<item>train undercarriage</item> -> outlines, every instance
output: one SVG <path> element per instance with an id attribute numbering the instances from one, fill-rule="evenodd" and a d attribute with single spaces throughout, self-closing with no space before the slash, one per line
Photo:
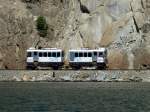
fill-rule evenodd
<path id="1" fill-rule="evenodd" d="M 62 63 L 41 63 L 36 62 L 32 63 L 28 63 L 26 67 L 27 70 L 104 70 L 108 68 L 108 67 L 105 63 L 97 64 L 96 65 L 91 63 L 70 63 L 70 64 L 66 66 Z"/>

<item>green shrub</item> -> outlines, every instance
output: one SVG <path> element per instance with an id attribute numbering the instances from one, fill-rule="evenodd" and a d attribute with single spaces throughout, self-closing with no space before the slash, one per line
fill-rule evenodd
<path id="1" fill-rule="evenodd" d="M 46 37 L 47 35 L 48 26 L 45 18 L 46 17 L 40 16 L 37 18 L 36 25 L 37 29 L 40 36 L 42 37 Z"/>

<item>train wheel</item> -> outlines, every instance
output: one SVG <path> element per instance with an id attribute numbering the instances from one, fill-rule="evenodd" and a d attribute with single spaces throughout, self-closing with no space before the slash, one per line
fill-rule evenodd
<path id="1" fill-rule="evenodd" d="M 107 68 L 104 66 L 98 66 L 97 69 L 100 70 L 105 70 Z"/>
<path id="2" fill-rule="evenodd" d="M 33 70 L 33 67 L 29 66 L 26 66 L 26 69 L 29 70 Z"/>
<path id="3" fill-rule="evenodd" d="M 54 66 L 53 68 L 54 70 L 58 70 L 60 68 L 58 66 Z"/>
<path id="4" fill-rule="evenodd" d="M 76 66 L 75 68 L 76 70 L 80 70 L 81 68 L 81 66 Z"/>

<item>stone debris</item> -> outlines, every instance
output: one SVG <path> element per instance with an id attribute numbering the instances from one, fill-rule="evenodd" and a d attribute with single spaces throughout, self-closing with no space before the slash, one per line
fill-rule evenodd
<path id="1" fill-rule="evenodd" d="M 129 80 L 133 82 L 142 82 L 143 79 L 141 77 L 133 76 L 129 79 Z"/>
<path id="2" fill-rule="evenodd" d="M 12 71 L 1 70 L 0 73 L 0 81 L 26 81 L 24 82 L 33 81 L 40 81 L 44 82 L 44 81 L 48 82 L 59 81 L 80 81 L 85 82 L 83 81 L 98 82 L 106 82 L 104 81 L 113 82 L 146 82 L 150 82 L 150 71 L 148 70 L 144 71 L 137 71 L 133 70 L 127 71 L 116 70 L 104 71 L 87 71 L 89 70 L 83 71 L 48 71 Z M 56 76 L 55 78 L 50 75 L 54 72 L 55 72 Z"/>

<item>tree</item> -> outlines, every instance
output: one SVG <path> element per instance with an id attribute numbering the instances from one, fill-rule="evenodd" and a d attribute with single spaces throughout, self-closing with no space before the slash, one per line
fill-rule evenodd
<path id="1" fill-rule="evenodd" d="M 48 26 L 45 18 L 46 17 L 40 16 L 37 18 L 36 25 L 36 26 L 40 36 L 42 37 L 46 37 L 47 35 Z"/>

